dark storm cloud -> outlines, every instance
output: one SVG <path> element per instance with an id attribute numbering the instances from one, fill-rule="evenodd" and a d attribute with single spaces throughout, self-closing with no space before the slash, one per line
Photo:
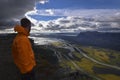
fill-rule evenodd
<path id="1" fill-rule="evenodd" d="M 16 22 L 16 19 L 19 19 L 25 16 L 23 15 L 28 11 L 33 9 L 35 5 L 35 0 L 0 0 L 0 11 L 1 9 L 0 14 L 0 26 L 12 25 L 12 24 Z"/>

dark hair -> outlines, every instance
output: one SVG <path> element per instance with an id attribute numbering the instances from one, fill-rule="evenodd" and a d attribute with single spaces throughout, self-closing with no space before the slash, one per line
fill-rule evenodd
<path id="1" fill-rule="evenodd" d="M 31 24 L 30 20 L 26 18 L 22 18 L 20 22 L 22 27 L 27 27 L 31 25 Z"/>

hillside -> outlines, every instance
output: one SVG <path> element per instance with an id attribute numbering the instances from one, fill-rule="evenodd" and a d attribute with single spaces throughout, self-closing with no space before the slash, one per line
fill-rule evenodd
<path id="1" fill-rule="evenodd" d="M 43 35 L 45 34 L 41 35 L 42 34 L 36 36 L 39 37 L 47 37 L 61 39 L 68 41 L 72 43 L 73 43 L 85 46 L 91 46 L 103 48 L 115 50 L 120 51 L 120 33 L 118 33 L 110 32 L 112 33 L 108 32 L 100 32 L 94 31 L 92 32 L 90 31 L 86 32 L 74 33 L 59 33 L 55 34 Z"/>
<path id="2" fill-rule="evenodd" d="M 81 45 L 93 46 L 105 48 L 116 50 L 119 50 L 120 52 L 120 33 L 110 33 L 96 32 L 83 32 L 79 33 L 79 34 L 76 39 L 75 41 L 79 42 Z"/>
<path id="3" fill-rule="evenodd" d="M 97 80 L 93 78 L 87 74 L 83 73 L 82 72 L 75 69 L 73 70 L 68 66 L 70 65 L 66 66 L 65 67 L 66 63 L 65 65 L 64 61 L 70 62 L 68 63 L 71 64 L 71 61 L 67 60 L 66 59 L 64 56 L 62 62 L 59 62 L 58 58 L 56 57 L 55 52 L 53 49 L 56 49 L 57 51 L 61 51 L 67 55 L 70 51 L 67 49 L 61 48 L 57 48 L 53 46 L 42 45 L 44 46 L 35 45 L 33 40 L 31 38 L 30 40 L 32 44 L 33 49 L 34 49 L 36 61 L 37 61 L 37 65 L 35 69 L 36 71 L 36 78 L 39 80 L 39 79 L 46 80 L 69 80 L 67 79 L 76 80 L 80 79 L 85 80 Z M 0 56 L 0 80 L 17 80 L 21 77 L 20 76 L 19 72 L 14 63 L 12 57 L 11 48 L 13 40 L 13 38 L 14 38 L 16 34 L 0 34 L 0 53 L 1 51 Z"/>

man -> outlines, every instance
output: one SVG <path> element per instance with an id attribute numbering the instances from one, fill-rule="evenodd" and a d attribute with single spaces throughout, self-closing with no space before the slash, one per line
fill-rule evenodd
<path id="1" fill-rule="evenodd" d="M 23 18 L 22 20 L 21 18 L 21 27 L 20 25 L 16 25 L 14 28 L 14 31 L 18 33 L 17 34 L 13 42 L 12 50 L 12 54 L 13 56 L 14 62 L 20 71 L 21 75 L 21 80 L 35 80 L 35 77 L 34 68 L 36 65 L 34 54 L 34 53 L 31 46 L 30 42 L 28 38 L 31 28 L 31 23 L 27 18 Z"/>

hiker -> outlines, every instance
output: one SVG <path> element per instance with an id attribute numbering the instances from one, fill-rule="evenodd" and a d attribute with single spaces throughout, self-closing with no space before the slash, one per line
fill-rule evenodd
<path id="1" fill-rule="evenodd" d="M 36 63 L 33 50 L 32 49 L 31 44 L 28 37 L 31 29 L 31 23 L 27 18 L 23 18 L 23 20 L 22 18 L 20 22 L 21 24 L 22 25 L 17 25 L 14 27 L 14 31 L 18 33 L 17 34 L 13 42 L 12 49 L 12 53 L 14 61 L 14 62 L 19 70 L 21 74 L 21 80 L 35 80 L 35 73 L 34 69 L 36 65 Z"/>

